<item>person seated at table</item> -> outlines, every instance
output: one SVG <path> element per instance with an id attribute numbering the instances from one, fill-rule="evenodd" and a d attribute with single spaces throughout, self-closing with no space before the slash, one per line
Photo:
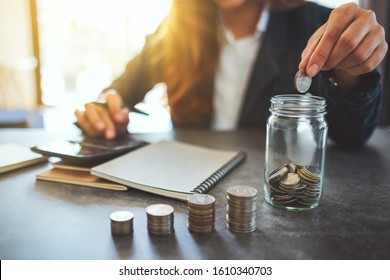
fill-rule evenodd
<path id="1" fill-rule="evenodd" d="M 111 139 L 126 132 L 129 119 L 129 109 L 142 100 L 147 92 L 156 84 L 162 82 L 166 84 L 172 122 L 176 128 L 191 127 L 221 130 L 230 130 L 244 128 L 264 129 L 269 113 L 269 100 L 275 94 L 294 93 L 294 75 L 299 69 L 314 78 L 309 92 L 327 99 L 327 120 L 329 124 L 329 136 L 339 144 L 348 147 L 357 147 L 365 143 L 378 123 L 380 108 L 380 76 L 376 68 L 383 59 L 388 49 L 383 28 L 377 21 L 374 12 L 360 8 L 356 3 L 344 4 L 333 10 L 305 0 L 173 0 L 169 14 L 153 34 L 149 35 L 140 53 L 128 62 L 125 71 L 99 96 L 109 105 L 105 107 L 89 103 L 85 104 L 85 110 L 76 110 L 77 124 L 88 136 Z"/>

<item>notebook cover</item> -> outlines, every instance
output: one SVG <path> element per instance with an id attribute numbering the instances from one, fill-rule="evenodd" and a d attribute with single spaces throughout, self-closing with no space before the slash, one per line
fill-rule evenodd
<path id="1" fill-rule="evenodd" d="M 175 141 L 162 141 L 157 143 L 149 145 L 92 168 L 91 173 L 99 177 L 141 190 L 182 200 L 186 200 L 189 195 L 195 192 L 197 187 L 210 178 L 214 174 L 241 153 L 234 151 L 227 151 L 207 148 L 179 142 Z"/>

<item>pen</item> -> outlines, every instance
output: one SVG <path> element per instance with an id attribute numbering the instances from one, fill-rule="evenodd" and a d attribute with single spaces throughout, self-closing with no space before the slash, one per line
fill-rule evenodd
<path id="1" fill-rule="evenodd" d="M 148 116 L 150 115 L 146 112 L 141 110 L 134 107 L 131 110 L 131 112 L 137 113 L 147 116 Z M 94 102 L 90 102 L 93 104 L 103 106 L 107 108 L 107 103 L 98 101 L 92 101 Z"/>

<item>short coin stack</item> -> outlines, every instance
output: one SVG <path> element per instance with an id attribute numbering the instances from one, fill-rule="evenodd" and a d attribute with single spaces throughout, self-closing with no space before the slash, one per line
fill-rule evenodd
<path id="1" fill-rule="evenodd" d="M 248 233 L 254 231 L 256 228 L 257 197 L 257 190 L 251 187 L 245 186 L 235 186 L 228 188 L 227 193 L 227 226 L 231 231 L 239 233 Z"/>
<path id="2" fill-rule="evenodd" d="M 188 229 L 193 232 L 200 233 L 208 233 L 212 232 L 215 228 L 215 199 L 213 196 L 205 194 L 194 194 L 189 196 L 187 200 L 188 218 Z"/>
<path id="3" fill-rule="evenodd" d="M 129 234 L 133 232 L 133 218 L 134 216 L 132 212 L 126 211 L 115 211 L 117 212 L 113 212 L 110 216 L 111 222 L 111 230 L 112 234 L 117 235 L 125 235 Z"/>
<path id="4" fill-rule="evenodd" d="M 174 210 L 172 206 L 164 204 L 154 204 L 146 207 L 147 219 L 147 226 L 149 233 L 159 235 L 167 234 L 171 234 L 174 230 Z"/>
<path id="5" fill-rule="evenodd" d="M 309 207 L 313 206 L 319 202 L 321 191 L 321 171 L 313 166 L 306 166 L 290 163 L 277 167 L 269 176 L 268 181 L 270 185 L 270 196 L 273 201 L 278 204 L 289 207 Z"/>

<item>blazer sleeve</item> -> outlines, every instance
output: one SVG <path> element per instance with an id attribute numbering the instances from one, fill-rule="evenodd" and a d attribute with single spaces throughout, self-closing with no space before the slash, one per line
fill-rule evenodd
<path id="1" fill-rule="evenodd" d="M 157 82 L 155 78 L 156 76 L 156 69 L 153 67 L 151 67 L 151 55 L 150 40 L 153 35 L 149 35 L 143 48 L 139 54 L 138 54 L 128 62 L 123 73 L 116 79 L 112 83 L 106 90 L 111 89 L 115 89 L 121 96 L 125 104 L 131 108 L 138 103 L 142 101 L 145 96 L 147 92 L 151 90 Z"/>
<path id="2" fill-rule="evenodd" d="M 318 95 L 323 96 L 327 101 L 327 114 L 326 118 L 329 126 L 329 137 L 342 146 L 346 148 L 355 148 L 363 145 L 369 138 L 378 124 L 380 117 L 380 98 L 381 94 L 380 75 L 377 70 L 375 70 L 367 74 L 362 75 L 359 84 L 354 90 L 348 91 L 342 90 L 332 79 L 332 72 L 320 72 L 318 76 L 317 91 Z"/>

